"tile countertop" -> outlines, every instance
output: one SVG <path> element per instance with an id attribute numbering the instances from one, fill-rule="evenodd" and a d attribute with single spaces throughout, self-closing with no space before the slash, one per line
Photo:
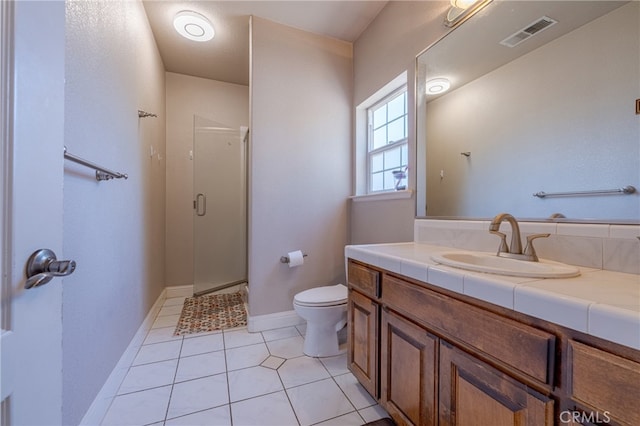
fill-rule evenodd
<path id="1" fill-rule="evenodd" d="M 390 271 L 519 312 L 636 349 L 640 350 L 640 275 L 580 267 L 581 275 L 575 278 L 547 279 L 515 277 L 473 272 L 438 264 L 431 259 L 431 255 L 452 251 L 466 251 L 462 249 L 410 242 L 385 244 L 355 245 L 345 246 L 345 256 Z"/>

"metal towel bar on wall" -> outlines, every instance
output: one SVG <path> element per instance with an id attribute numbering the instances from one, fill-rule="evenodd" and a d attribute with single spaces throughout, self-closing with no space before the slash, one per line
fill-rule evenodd
<path id="1" fill-rule="evenodd" d="M 128 180 L 128 175 L 119 172 L 115 172 L 100 166 L 69 153 L 67 151 L 66 147 L 64 147 L 64 158 L 71 161 L 82 165 L 86 167 L 94 169 L 96 172 L 96 180 L 100 181 L 104 180 L 117 179 L 123 178 Z"/>
<path id="2" fill-rule="evenodd" d="M 115 172 L 110 170 L 86 160 L 83 159 L 67 152 L 67 148 L 65 145 L 64 150 L 64 158 L 75 163 L 77 163 L 96 171 L 96 180 L 124 179 L 128 179 L 129 177 L 126 173 Z"/>
<path id="3" fill-rule="evenodd" d="M 629 185 L 622 188 L 611 189 L 579 191 L 561 192 L 547 193 L 543 191 L 537 192 L 532 195 L 539 198 L 553 197 L 574 196 L 604 195 L 609 194 L 632 194 L 636 192 L 636 187 Z"/>

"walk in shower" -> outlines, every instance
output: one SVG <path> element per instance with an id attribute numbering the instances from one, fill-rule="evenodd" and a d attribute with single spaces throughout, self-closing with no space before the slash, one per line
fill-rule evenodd
<path id="1" fill-rule="evenodd" d="M 194 295 L 203 294 L 246 282 L 247 276 L 247 128 L 233 128 L 206 118 L 194 115 L 194 287 Z"/>

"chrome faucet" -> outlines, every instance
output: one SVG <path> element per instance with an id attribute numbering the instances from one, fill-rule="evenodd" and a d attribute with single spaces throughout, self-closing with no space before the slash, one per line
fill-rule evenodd
<path id="1" fill-rule="evenodd" d="M 533 245 L 533 240 L 537 238 L 547 237 L 551 234 L 535 234 L 527 236 L 527 244 L 523 253 L 522 247 L 520 231 L 517 221 L 511 214 L 505 213 L 500 213 L 494 217 L 489 227 L 489 232 L 499 236 L 501 240 L 498 250 L 497 256 L 509 257 L 522 260 L 538 262 L 538 258 Z M 506 238 L 506 234 L 499 232 L 500 226 L 503 221 L 507 221 L 511 226 L 512 231 L 511 244 L 507 246 Z"/>

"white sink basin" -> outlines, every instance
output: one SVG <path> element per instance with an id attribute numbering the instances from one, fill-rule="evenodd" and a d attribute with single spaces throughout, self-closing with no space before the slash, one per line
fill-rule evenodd
<path id="1" fill-rule="evenodd" d="M 449 266 L 467 270 L 503 275 L 537 278 L 566 278 L 575 277 L 580 275 L 579 269 L 573 266 L 542 259 L 537 262 L 520 260 L 503 257 L 499 257 L 494 254 L 478 252 L 449 252 L 438 255 L 433 255 L 432 258 L 435 262 Z"/>

